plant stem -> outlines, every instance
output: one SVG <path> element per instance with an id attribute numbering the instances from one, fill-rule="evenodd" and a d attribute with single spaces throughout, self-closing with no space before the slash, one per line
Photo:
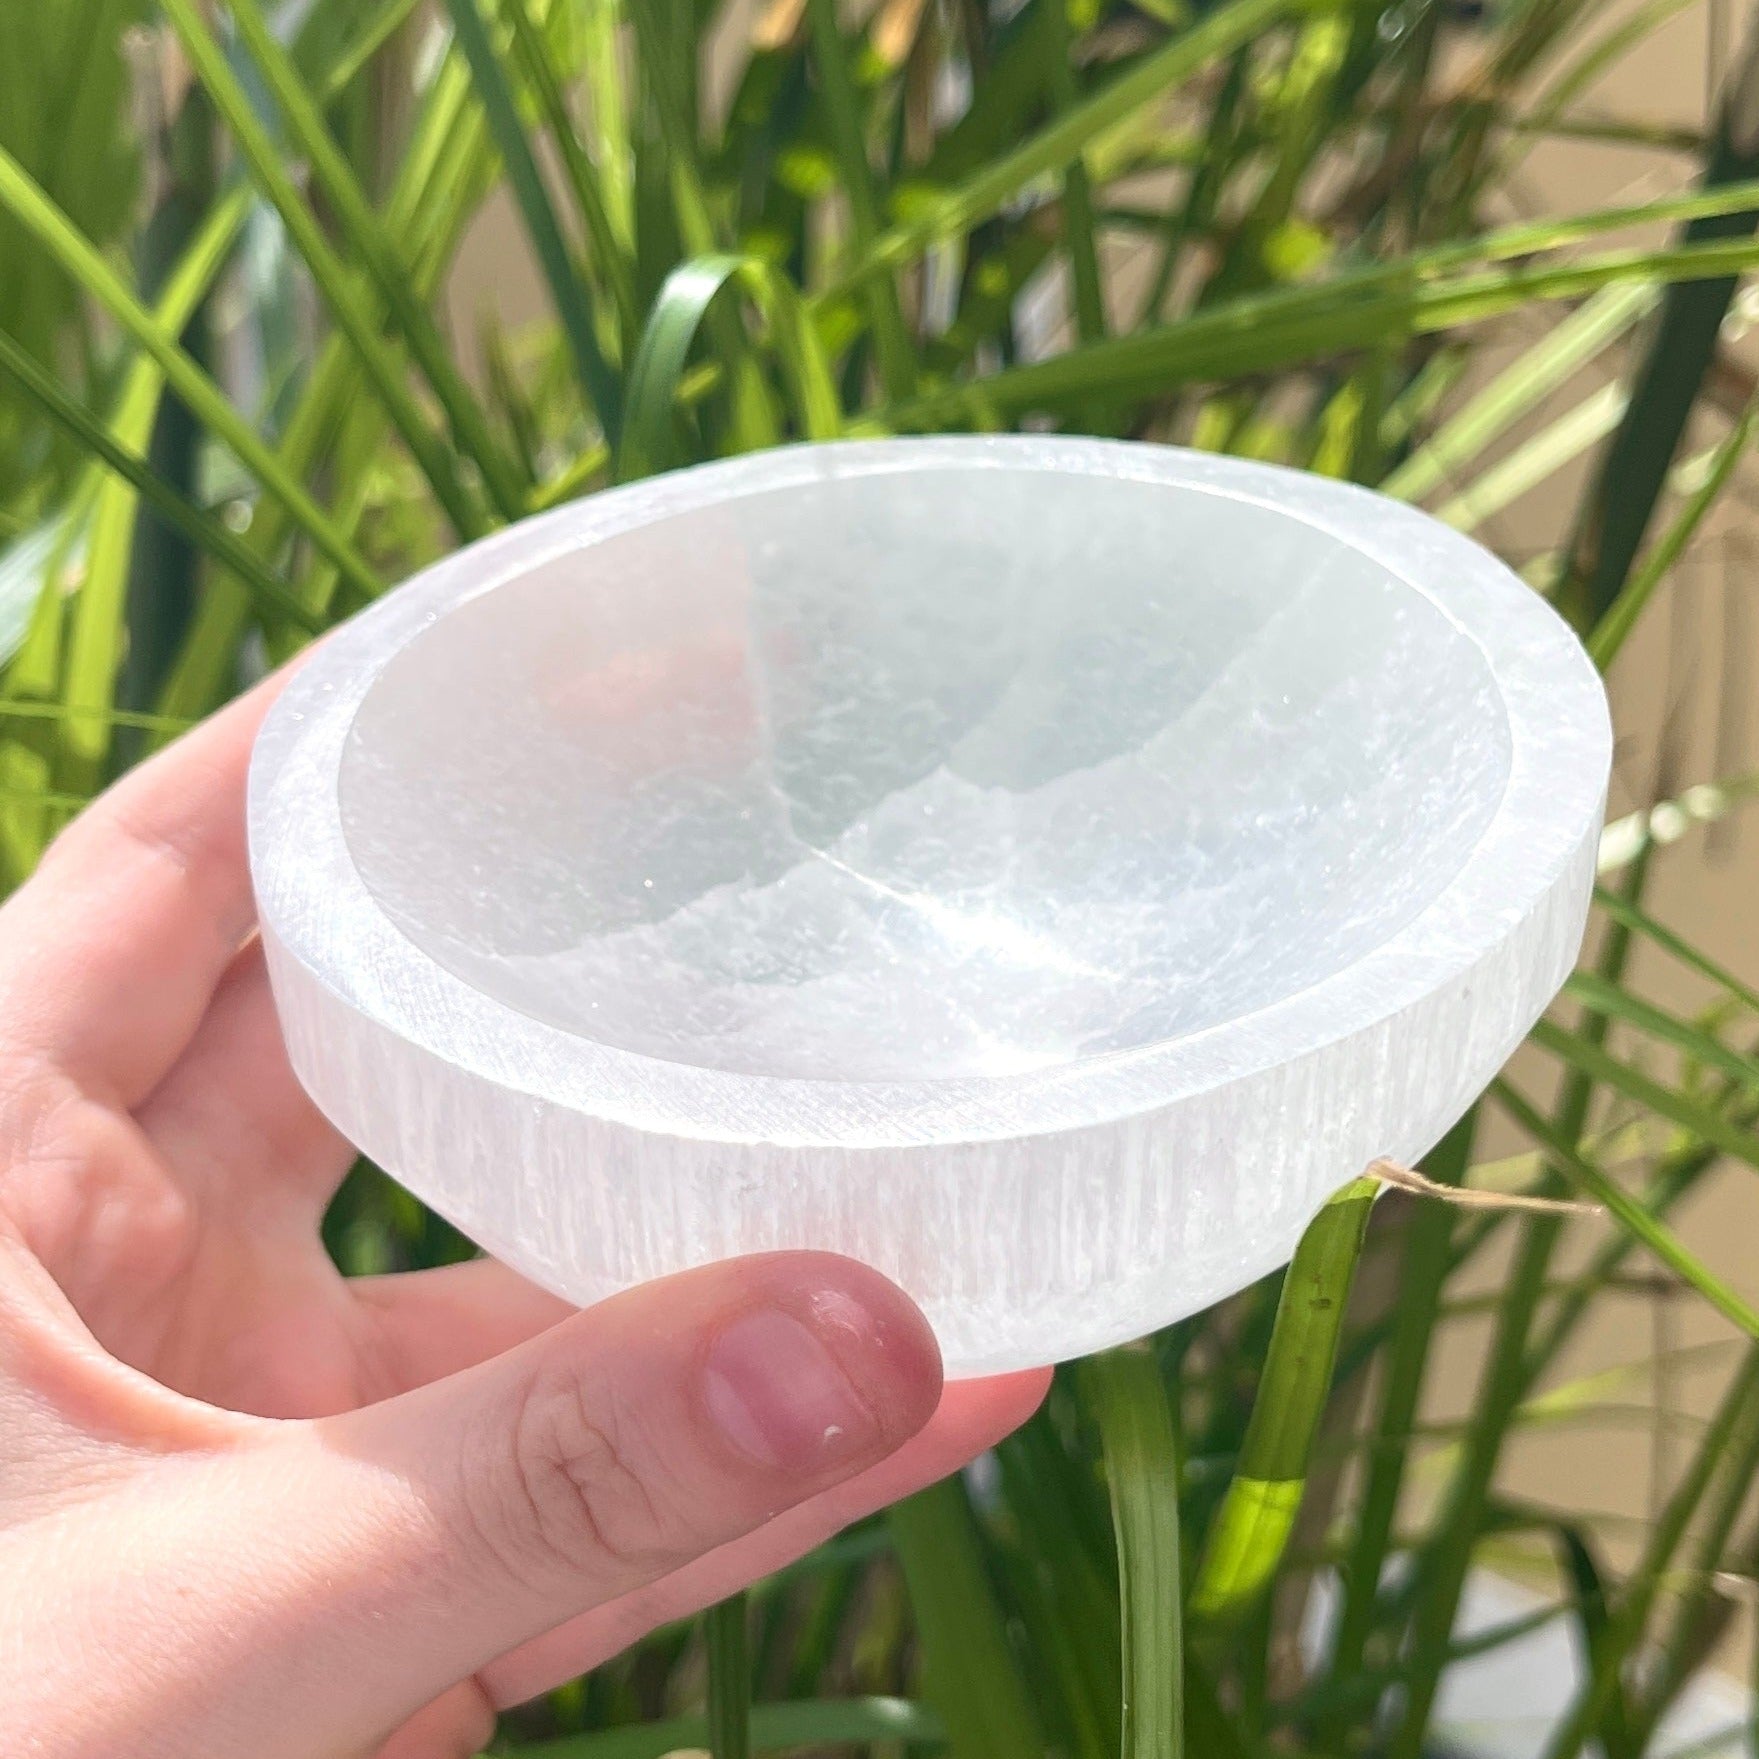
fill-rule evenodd
<path id="1" fill-rule="evenodd" d="M 751 1670 L 748 1649 L 748 1597 L 740 1592 L 710 1608 L 705 1617 L 709 1683 L 708 1708 L 711 1759 L 750 1759 Z"/>
<path id="2" fill-rule="evenodd" d="M 1456 1219 L 1446 1203 L 1433 1201 L 1416 1205 L 1406 1226 L 1400 1287 L 1354 1536 L 1343 1571 L 1343 1598 L 1328 1668 L 1329 1679 L 1339 1683 L 1360 1673 L 1375 1617 L 1438 1308 L 1445 1283 L 1449 1244 Z M 1459 1185 L 1469 1162 L 1476 1126 L 1475 1109 L 1453 1128 L 1423 1164 L 1426 1175 L 1442 1183 Z M 1341 1702 L 1337 1714 L 1322 1724 L 1318 1744 L 1323 1751 L 1342 1751 L 1349 1707 Z"/>
<path id="3" fill-rule="evenodd" d="M 1181 1610 L 1178 1449 L 1172 1409 L 1158 1362 L 1149 1349 L 1134 1347 L 1091 1358 L 1082 1364 L 1081 1383 L 1100 1429 L 1112 1506 L 1118 1556 L 1123 1676 L 1120 1759 L 1182 1759 L 1184 1748 L 1184 1649 Z"/>
<path id="4" fill-rule="evenodd" d="M 887 1514 L 914 1612 L 922 1654 L 926 1695 L 944 1719 L 955 1759 L 1014 1759 L 1042 1753 L 1044 1744 L 1031 1698 L 1011 1650 L 1004 1616 L 985 1566 L 980 1533 L 961 1478 L 953 1476 L 898 1504 Z"/>

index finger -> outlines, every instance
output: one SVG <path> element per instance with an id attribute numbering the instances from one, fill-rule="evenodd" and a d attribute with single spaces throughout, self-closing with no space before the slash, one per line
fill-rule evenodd
<path id="1" fill-rule="evenodd" d="M 51 1067 L 88 1092 L 131 1108 L 145 1098 L 191 1039 L 225 970 L 255 926 L 245 831 L 245 782 L 254 734 L 287 675 L 283 670 L 123 777 L 56 838 L 35 873 L 0 910 L 0 1047 Z"/>

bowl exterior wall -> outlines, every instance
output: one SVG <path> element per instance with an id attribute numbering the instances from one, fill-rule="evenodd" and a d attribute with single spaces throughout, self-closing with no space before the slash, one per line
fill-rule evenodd
<path id="1" fill-rule="evenodd" d="M 1382 1155 L 1409 1164 L 1428 1150 L 1475 1099 L 1568 975 L 1581 943 L 1598 845 L 1588 836 L 1546 899 L 1486 958 L 1416 1004 L 1298 1058 L 1133 1116 L 1055 1133 L 960 1143 L 849 1148 L 660 1135 L 559 1105 L 509 1084 L 468 1082 L 418 1044 L 395 1038 L 305 971 L 269 927 L 264 938 L 294 1069 L 343 1134 L 486 1250 L 544 1288 L 582 1306 L 649 1279 L 732 1256 L 794 1247 L 839 1251 L 876 1266 L 912 1294 L 934 1326 L 951 1377 L 996 1373 L 1078 1356 L 1149 1332 L 1212 1304 L 1287 1261 L 1305 1225 L 1334 1189 Z M 1291 1142 L 1288 1118 L 1317 1118 L 1318 1128 Z"/>

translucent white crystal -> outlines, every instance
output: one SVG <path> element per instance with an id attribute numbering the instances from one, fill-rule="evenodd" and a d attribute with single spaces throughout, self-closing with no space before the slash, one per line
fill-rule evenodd
<path id="1" fill-rule="evenodd" d="M 682 473 L 578 503 L 474 546 L 419 577 L 336 635 L 297 676 L 261 736 L 250 813 L 264 934 L 295 1065 L 319 1102 L 357 1143 L 489 1250 L 575 1301 L 729 1253 L 796 1245 L 850 1251 L 895 1276 L 929 1311 L 953 1373 L 1048 1361 L 1137 1334 L 1211 1302 L 1282 1260 L 1323 1196 L 1377 1155 L 1417 1156 L 1456 1118 L 1559 986 L 1578 948 L 1610 752 L 1603 694 L 1574 638 L 1526 587 L 1472 543 L 1410 510 L 1339 483 L 1162 448 L 1008 436 L 792 449 Z"/>

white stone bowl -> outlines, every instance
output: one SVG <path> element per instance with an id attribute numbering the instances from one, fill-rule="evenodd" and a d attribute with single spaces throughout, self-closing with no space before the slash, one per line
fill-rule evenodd
<path id="1" fill-rule="evenodd" d="M 792 1246 L 842 1250 L 881 1268 L 922 1303 L 955 1375 L 1046 1363 L 1127 1339 L 1207 1305 L 1281 1263 L 1326 1195 L 1378 1156 L 1415 1159 L 1463 1112 L 1562 983 L 1580 946 L 1611 742 L 1601 684 L 1566 626 L 1496 559 L 1426 516 L 1350 486 L 1250 463 L 1114 442 L 1000 436 L 792 448 L 674 474 L 578 502 L 476 544 L 425 572 L 338 631 L 294 678 L 262 731 L 251 776 L 250 833 L 264 939 L 295 1069 L 347 1136 L 491 1253 L 573 1302 L 724 1256 Z"/>

